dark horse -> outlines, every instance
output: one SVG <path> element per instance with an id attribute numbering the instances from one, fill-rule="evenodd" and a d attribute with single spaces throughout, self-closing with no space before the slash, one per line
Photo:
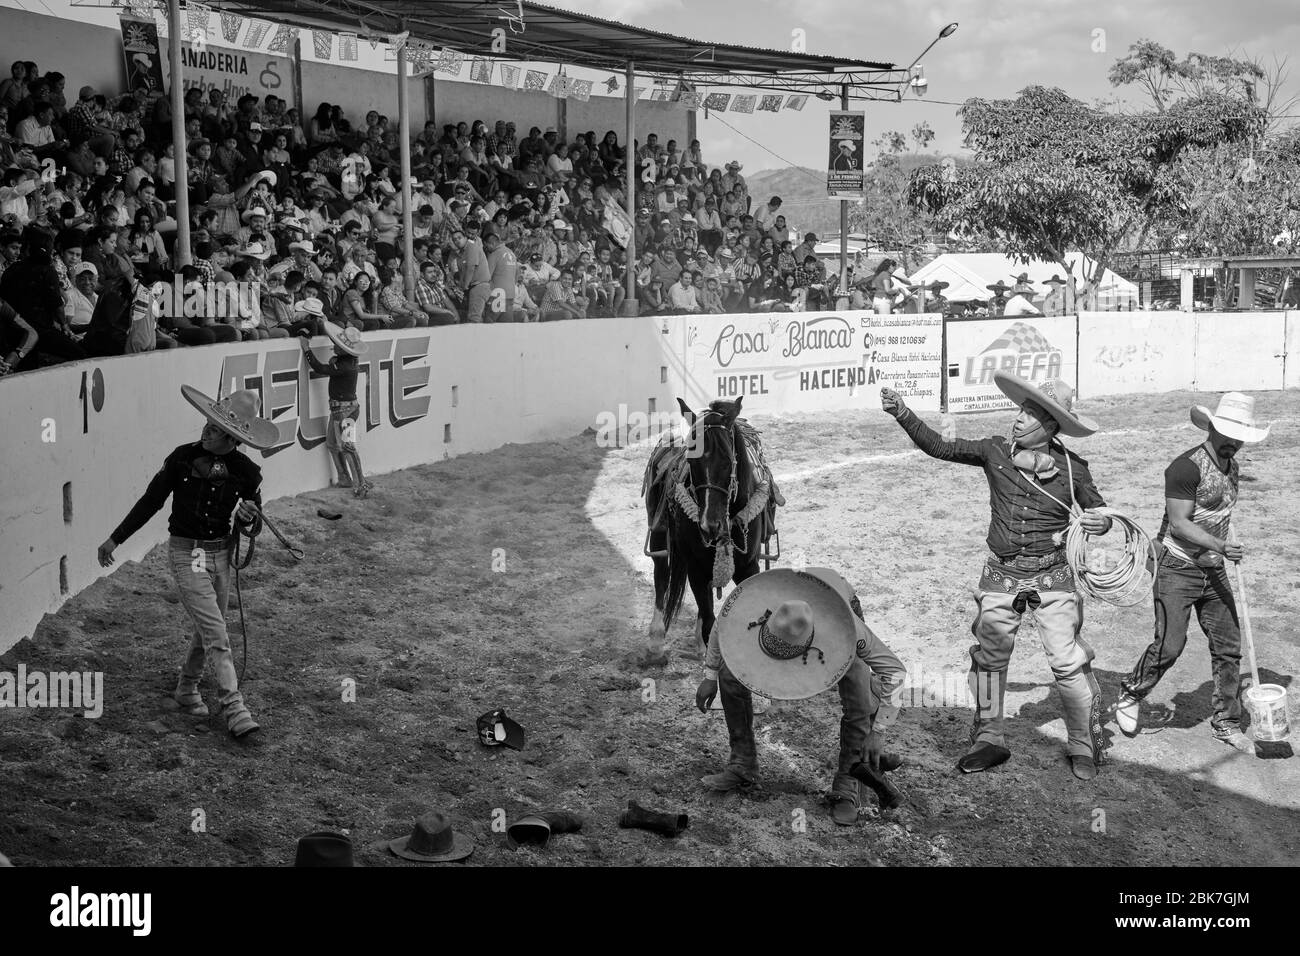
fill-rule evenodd
<path id="1" fill-rule="evenodd" d="M 650 527 L 646 551 L 653 558 L 656 614 L 650 630 L 651 643 L 661 646 L 677 613 L 688 581 L 697 604 L 700 639 L 707 645 L 715 620 L 712 589 L 720 591 L 725 582 L 714 578 L 725 571 L 725 556 L 718 560 L 717 548 L 730 548 L 734 570 L 729 579 L 738 584 L 759 571 L 760 557 L 770 560 L 778 555 L 762 553 L 775 503 L 784 503 L 762 459 L 756 433 L 738 417 L 743 400 L 716 401 L 697 415 L 679 398 L 679 405 L 690 430 L 684 446 L 679 442 L 662 442 L 651 455 L 643 486 Z M 740 525 L 747 507 L 758 512 Z M 679 495 L 694 503 L 693 509 L 679 500 Z"/>

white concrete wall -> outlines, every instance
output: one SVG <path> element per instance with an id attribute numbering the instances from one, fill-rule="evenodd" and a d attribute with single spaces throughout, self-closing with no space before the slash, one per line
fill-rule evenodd
<path id="1" fill-rule="evenodd" d="M 1151 393 L 1178 390 L 1211 392 L 1269 390 L 1300 386 L 1300 312 L 1240 313 L 1175 312 L 1081 313 L 1079 317 L 1079 392 L 1082 397 L 1110 394 Z M 1284 381 L 1283 350 L 1289 352 Z"/>
<path id="2" fill-rule="evenodd" d="M 81 85 L 90 85 L 106 95 L 118 94 L 125 88 L 126 76 L 120 31 L 73 20 L 5 8 L 0 10 L 0 33 L 3 37 L 4 54 L 0 54 L 0 74 L 8 78 L 10 64 L 15 60 L 30 60 L 37 64 L 42 76 L 51 71 L 62 72 L 67 78 L 65 92 L 69 105 L 75 102 Z"/>
<path id="3" fill-rule="evenodd" d="M 363 127 L 366 113 L 372 109 L 389 118 L 391 128 L 397 128 L 399 123 L 397 78 L 394 67 L 390 74 L 338 64 L 304 61 L 302 67 L 304 130 L 322 101 L 341 106 L 348 121 L 356 128 Z M 407 89 L 412 133 L 417 134 L 422 130 L 426 117 L 426 101 L 423 79 L 409 79 Z M 303 40 L 304 47 L 310 47 L 311 42 L 309 33 Z"/>

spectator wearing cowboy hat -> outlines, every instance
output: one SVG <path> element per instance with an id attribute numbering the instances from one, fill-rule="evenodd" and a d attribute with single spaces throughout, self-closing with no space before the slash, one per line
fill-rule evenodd
<path id="1" fill-rule="evenodd" d="M 1048 286 L 1049 290 L 1044 299 L 1042 312 L 1047 316 L 1058 316 L 1066 314 L 1067 308 L 1066 286 L 1069 284 L 1056 273 L 1042 284 Z"/>
<path id="2" fill-rule="evenodd" d="M 983 468 L 989 486 L 992 514 L 987 540 L 990 552 L 975 592 L 978 611 L 971 629 L 977 643 L 971 647 L 970 683 L 977 704 L 969 751 L 957 762 L 959 771 L 980 772 L 1010 759 L 1004 734 L 1003 705 L 1010 659 L 1025 610 L 1034 610 L 1038 630 L 1062 703 L 1067 734 L 1067 751 L 1073 775 L 1084 780 L 1095 778 L 1102 748 L 1099 687 L 1092 671 L 1093 649 L 1080 637 L 1084 608 L 1061 538 L 1074 520 L 1090 535 L 1102 535 L 1111 528 L 1111 519 L 1095 510 L 1105 506 L 1085 461 L 1065 448 L 1057 435 L 1080 437 L 1096 433 L 1098 424 L 1072 412 L 1073 390 L 1063 381 L 1052 378 L 1038 385 L 1000 369 L 993 376 L 998 388 L 1021 408 L 1010 437 L 944 440 L 907 407 L 899 393 L 882 388 L 882 408 L 895 418 L 917 447 L 934 459 Z"/>
<path id="3" fill-rule="evenodd" d="M 254 535 L 261 527 L 261 469 L 237 448 L 242 443 L 265 451 L 279 442 L 279 427 L 258 416 L 259 398 L 253 390 L 241 390 L 217 401 L 188 386 L 181 386 L 182 396 L 208 420 L 198 441 L 180 445 L 170 453 L 135 506 L 98 549 L 98 562 L 105 568 L 114 564 L 113 552 L 153 517 L 171 496 L 169 562 L 182 602 L 196 628 L 173 697 L 184 713 L 197 717 L 209 716 L 199 688 L 206 664 L 215 672 L 220 710 L 232 735 L 240 739 L 259 729 L 240 691 L 225 621 L 230 575 L 231 518 Z"/>
<path id="4" fill-rule="evenodd" d="M 996 283 L 987 285 L 986 288 L 995 293 L 989 304 L 989 312 L 990 316 L 1002 315 L 1007 302 L 1007 293 L 1012 291 L 1012 287 L 1007 285 L 1003 280 L 999 279 Z"/>
<path id="5" fill-rule="evenodd" d="M 1028 277 L 1028 273 L 1023 273 L 1016 278 L 1016 285 L 1011 289 L 1012 294 L 1003 307 L 1003 315 L 1008 317 L 1015 316 L 1042 316 L 1043 314 L 1032 302 L 1035 290 Z"/>
<path id="6" fill-rule="evenodd" d="M 902 760 L 885 753 L 886 734 L 899 714 L 898 695 L 907 672 L 897 657 L 864 622 L 858 598 L 842 576 L 825 567 L 800 571 L 780 569 L 757 574 L 740 583 L 719 614 L 706 651 L 703 678 L 696 691 L 696 706 L 705 713 L 720 690 L 730 742 L 730 759 L 722 772 L 702 777 L 702 783 L 715 793 L 746 789 L 755 783 L 758 760 L 753 727 L 753 693 L 786 700 L 806 700 L 836 686 L 843 709 L 837 770 L 831 787 L 832 817 L 837 824 L 853 825 L 862 803 L 858 779 L 877 781 L 879 772 L 897 769 Z"/>
<path id="7" fill-rule="evenodd" d="M 1223 395 L 1213 414 L 1206 406 L 1194 405 L 1189 413 L 1193 424 L 1208 435 L 1203 442 L 1179 455 L 1164 471 L 1166 509 L 1157 537 L 1158 570 L 1154 572 L 1155 635 L 1121 685 L 1123 692 L 1115 707 L 1118 725 L 1128 737 L 1139 730 L 1140 703 L 1178 659 L 1186 646 L 1188 625 L 1193 607 L 1209 645 L 1213 686 L 1211 726 L 1212 736 L 1243 752 L 1254 753 L 1254 744 L 1240 729 L 1241 638 L 1237 611 L 1225 564 L 1243 560 L 1244 546 L 1231 540 L 1231 515 L 1238 499 L 1240 475 L 1237 454 L 1244 445 L 1263 442 L 1271 428 L 1256 421 L 1255 398 L 1236 391 Z"/>

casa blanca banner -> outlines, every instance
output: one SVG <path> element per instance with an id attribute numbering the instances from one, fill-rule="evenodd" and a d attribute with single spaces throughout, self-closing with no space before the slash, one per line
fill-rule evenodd
<path id="1" fill-rule="evenodd" d="M 743 409 L 757 414 L 854 408 L 879 409 L 881 387 L 898 390 L 909 406 L 923 412 L 940 410 L 943 322 L 939 315 L 883 315 L 862 311 L 666 317 L 667 335 L 678 338 L 687 401 L 699 406 L 718 399 L 744 398 Z"/>

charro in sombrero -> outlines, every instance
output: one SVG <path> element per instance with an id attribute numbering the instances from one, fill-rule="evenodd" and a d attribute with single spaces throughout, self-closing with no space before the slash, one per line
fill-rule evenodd
<path id="1" fill-rule="evenodd" d="M 861 619 L 860 604 L 846 581 L 832 570 L 820 568 L 803 572 L 783 569 L 752 576 L 739 584 L 720 613 L 706 652 L 705 675 L 696 693 L 696 706 L 705 712 L 720 690 L 731 747 L 731 757 L 724 771 L 701 779 L 714 792 L 727 792 L 752 785 L 757 771 L 757 749 L 753 731 L 752 690 L 789 700 L 807 698 L 837 684 L 843 707 L 837 769 L 831 789 L 832 817 L 837 824 L 854 824 L 862 799 L 858 783 L 863 781 L 879 795 L 882 809 L 896 805 L 901 796 L 879 775 L 900 765 L 902 760 L 884 753 L 884 735 L 898 715 L 897 689 L 901 688 L 907 670 Z"/>
<path id="2" fill-rule="evenodd" d="M 351 356 L 358 357 L 365 354 L 368 349 L 368 345 L 361 337 L 361 333 L 353 326 L 340 327 L 326 320 L 323 324 L 326 334 L 337 349 Z"/>
<path id="3" fill-rule="evenodd" d="M 261 450 L 272 448 L 279 440 L 278 426 L 268 420 L 258 417 L 259 403 L 257 393 L 251 390 L 240 390 L 223 399 L 214 400 L 191 386 L 181 385 L 182 395 L 212 423 L 226 432 L 235 440 Z"/>
<path id="4" fill-rule="evenodd" d="M 751 577 L 736 587 L 719 613 L 715 632 L 726 667 L 750 690 L 776 699 L 797 700 L 814 696 L 837 684 L 851 664 L 857 640 L 852 612 L 831 586 L 808 574 L 781 568 Z"/>
<path id="5" fill-rule="evenodd" d="M 1072 413 L 1074 393 L 1072 388 L 1061 379 L 1049 379 L 1038 385 L 1009 372 L 999 370 L 994 372 L 994 382 L 1002 392 L 1019 407 L 1027 401 L 1035 402 L 1051 415 L 1060 426 L 1061 434 L 1071 437 L 1084 437 L 1094 434 L 1100 426 L 1092 419 Z"/>
<path id="6" fill-rule="evenodd" d="M 1259 427 L 1255 415 L 1255 398 L 1239 392 L 1230 392 L 1222 396 L 1215 412 L 1211 413 L 1207 406 L 1194 405 L 1190 413 L 1191 421 L 1199 429 L 1208 431 L 1211 426 L 1220 434 L 1228 438 L 1247 443 L 1255 443 L 1265 440 L 1272 426 Z"/>

